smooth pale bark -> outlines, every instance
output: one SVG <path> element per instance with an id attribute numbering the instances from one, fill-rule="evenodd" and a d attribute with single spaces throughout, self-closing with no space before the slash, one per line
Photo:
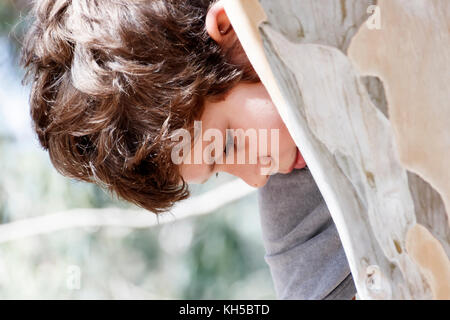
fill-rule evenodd
<path id="1" fill-rule="evenodd" d="M 360 299 L 407 299 L 450 298 L 448 287 L 449 230 L 447 216 L 440 196 L 426 181 L 406 169 L 418 173 L 433 185 L 445 197 L 449 171 L 437 164 L 450 153 L 450 134 L 442 125 L 450 126 L 450 116 L 443 120 L 438 115 L 448 115 L 448 70 L 449 64 L 448 43 L 439 43 L 438 39 L 448 41 L 448 2 L 444 0 L 389 0 L 380 3 L 381 30 L 369 30 L 364 22 L 369 16 L 366 11 L 375 1 L 363 0 L 288 0 L 284 1 L 256 0 L 227 0 L 224 7 L 250 59 L 309 166 L 337 226 L 350 265 Z M 387 120 L 385 107 L 373 105 L 385 99 L 389 107 L 389 115 L 396 112 L 408 119 L 411 104 L 423 106 L 420 115 L 431 113 L 422 120 L 428 121 L 428 139 L 418 139 L 414 150 L 420 150 L 421 143 L 431 144 L 427 158 L 410 153 L 409 159 L 402 152 L 411 148 L 411 141 L 404 137 L 409 142 L 403 150 L 397 148 L 400 138 L 393 139 L 399 132 L 416 137 L 423 127 L 413 121 Z M 379 76 L 384 82 L 383 67 L 388 71 L 395 90 L 384 93 L 371 79 L 363 78 L 365 74 Z M 427 59 L 423 65 L 418 59 L 418 52 L 430 52 L 441 49 L 445 53 L 436 60 Z M 441 10 L 441 18 L 436 23 L 431 15 L 417 13 L 422 4 L 422 9 L 431 13 Z M 422 33 L 433 35 L 432 49 L 419 51 L 428 45 L 422 38 Z M 402 42 L 405 48 L 414 48 L 409 55 L 395 48 Z M 385 9 L 389 11 L 390 21 L 396 26 L 384 24 Z M 423 173 L 432 172 L 441 185 Z M 421 256 L 421 248 L 427 248 L 431 254 Z M 439 68 L 447 73 L 433 78 Z M 420 162 L 421 171 L 408 164 Z M 396 15 L 410 15 L 396 21 Z M 349 44 L 352 62 L 346 54 Z M 400 82 L 408 77 L 407 87 Z M 372 33 L 376 33 L 377 42 L 372 40 Z M 385 46 L 382 54 L 377 46 Z M 428 83 L 417 81 L 423 77 Z M 392 111 L 394 103 L 399 110 Z M 423 5 L 430 2 L 431 9 Z"/>
<path id="2" fill-rule="evenodd" d="M 408 233 L 406 245 L 411 256 L 426 276 L 435 298 L 450 298 L 449 225 L 448 215 L 450 207 L 450 171 L 448 167 L 450 161 L 450 2 L 446 0 L 417 0 L 409 1 L 401 0 L 391 1 L 381 0 L 379 6 L 382 16 L 380 29 L 375 32 L 363 27 L 354 38 L 348 53 L 361 73 L 377 76 L 384 82 L 389 108 L 389 112 L 401 163 L 404 167 L 422 177 L 432 185 L 441 195 L 447 211 L 447 217 L 439 196 L 430 197 L 427 187 L 417 183 L 411 186 L 422 211 L 416 211 L 419 223 L 424 223 L 434 234 L 421 225 L 414 226 Z"/>

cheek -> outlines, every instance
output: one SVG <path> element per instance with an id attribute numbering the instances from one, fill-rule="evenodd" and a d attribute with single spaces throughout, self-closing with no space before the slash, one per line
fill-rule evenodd
<path id="1" fill-rule="evenodd" d="M 258 141 L 263 138 L 261 135 L 260 129 L 267 129 L 267 152 L 273 156 L 276 154 L 271 154 L 277 149 L 279 153 L 279 156 L 283 159 L 290 156 L 293 151 L 292 150 L 296 148 L 287 128 L 278 113 L 274 106 L 260 106 L 259 108 L 255 108 L 248 110 L 239 117 L 237 119 L 242 122 L 246 121 L 244 125 L 240 126 L 246 129 L 257 129 Z M 278 141 L 272 140 L 272 130 L 278 130 Z M 278 143 L 277 148 L 273 143 Z M 284 160 L 279 160 L 282 164 Z"/>
<path id="2" fill-rule="evenodd" d="M 283 157 L 287 154 L 291 153 L 293 148 L 295 148 L 295 144 L 287 128 L 278 113 L 274 105 L 271 103 L 268 105 L 254 116 L 263 129 L 268 129 L 268 136 L 271 140 L 271 129 L 278 129 L 278 149 L 281 156 Z M 269 144 L 273 143 L 270 139 Z"/>
<path id="3" fill-rule="evenodd" d="M 295 143 L 292 138 L 288 130 L 284 124 L 283 122 L 282 124 L 282 128 L 280 128 L 279 142 L 280 146 L 280 151 L 283 150 L 283 151 L 287 150 L 289 152 L 291 148 L 296 148 Z"/>
<path id="4" fill-rule="evenodd" d="M 235 118 L 239 123 L 241 128 L 264 129 L 281 129 L 284 125 L 275 107 L 272 102 L 264 99 L 260 99 L 247 104 L 240 110 L 234 114 L 239 115 Z"/>
<path id="5" fill-rule="evenodd" d="M 257 130 L 262 129 L 266 129 L 268 138 L 269 148 L 271 147 L 271 129 L 278 129 L 279 137 L 278 146 L 279 144 L 279 152 L 282 154 L 290 151 L 294 144 L 292 139 L 274 104 L 272 102 L 269 96 L 261 90 L 258 96 L 254 96 L 245 100 L 244 104 L 234 104 L 231 119 L 230 127 L 235 128 L 241 128 L 245 130 L 252 129 Z M 257 133 L 259 136 L 259 131 Z"/>

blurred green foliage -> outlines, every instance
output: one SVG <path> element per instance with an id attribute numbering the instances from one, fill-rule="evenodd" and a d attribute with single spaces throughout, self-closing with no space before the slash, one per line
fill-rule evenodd
<path id="1" fill-rule="evenodd" d="M 182 220 L 152 228 L 140 229 L 116 228 L 76 228 L 0 244 L 0 299 L 24 298 L 39 299 L 116 299 L 120 298 L 149 299 L 273 299 L 274 295 L 269 269 L 265 263 L 257 208 L 256 193 L 205 216 Z M 2 119 L 0 120 L 0 224 L 67 210 L 73 208 L 103 208 L 110 207 L 133 208 L 130 204 L 115 199 L 97 186 L 70 180 L 59 175 L 51 165 L 47 154 L 38 147 L 36 142 L 18 140 L 6 130 L 2 130 Z M 10 37 L 11 48 L 21 42 L 16 39 L 22 27 L 12 38 L 11 31 L 24 14 L 17 9 L 25 7 L 26 1 L 0 0 L 0 37 Z M 71 289 L 68 285 L 73 265 L 81 270 L 80 289 Z M 192 189 L 194 193 L 204 192 L 231 178 L 227 176 Z M 24 116 L 29 116 L 25 99 L 22 106 Z M 0 113 L 10 107 L 0 101 Z M 11 72 L 19 72 L 18 66 L 11 66 Z M 0 79 L 0 89 L 6 85 L 5 80 Z"/>
<path id="2" fill-rule="evenodd" d="M 17 10 L 14 4 L 14 2 L 6 0 L 3 0 L 0 4 L 0 32 L 5 33 L 10 31 L 15 23 L 16 23 L 18 19 L 20 14 Z"/>

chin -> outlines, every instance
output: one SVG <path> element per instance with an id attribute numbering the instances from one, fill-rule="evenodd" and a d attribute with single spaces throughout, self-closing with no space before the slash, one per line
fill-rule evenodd
<path id="1" fill-rule="evenodd" d="M 290 170 L 286 169 L 287 170 L 280 170 L 276 173 L 283 174 L 288 174 L 292 172 L 294 170 Z"/>

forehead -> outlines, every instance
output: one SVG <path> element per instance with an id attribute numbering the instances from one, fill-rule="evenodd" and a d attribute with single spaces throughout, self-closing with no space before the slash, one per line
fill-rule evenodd
<path id="1" fill-rule="evenodd" d="M 183 153 L 183 161 L 179 166 L 181 175 L 186 182 L 191 183 L 197 183 L 199 184 L 204 182 L 211 176 L 213 165 L 206 164 L 202 160 L 200 164 L 194 164 L 194 153 L 196 148 L 200 149 L 203 159 L 203 151 L 212 141 L 202 141 L 204 132 L 209 129 L 216 129 L 221 132 L 225 132 L 227 124 L 223 111 L 226 110 L 220 110 L 220 105 L 214 104 L 206 107 L 201 117 L 197 123 L 197 130 L 193 129 L 191 132 L 191 143 L 189 148 L 189 152 L 185 155 Z M 185 163 L 185 160 L 190 158 L 190 163 Z"/>

